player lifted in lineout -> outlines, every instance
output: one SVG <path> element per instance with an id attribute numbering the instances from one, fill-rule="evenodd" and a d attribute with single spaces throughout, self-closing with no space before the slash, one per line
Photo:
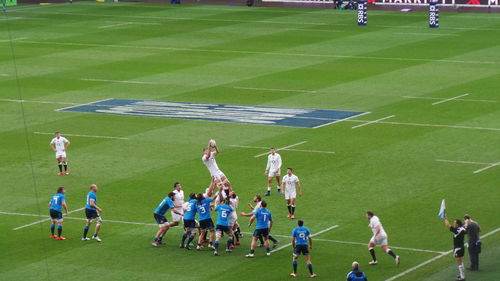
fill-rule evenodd
<path id="1" fill-rule="evenodd" d="M 62 136 L 60 132 L 55 132 L 55 136 L 51 141 L 49 145 L 55 153 L 56 159 L 58 163 L 58 166 L 59 170 L 58 175 L 60 175 L 69 174 L 67 160 L 66 152 L 70 145 L 71 144 L 69 140 Z M 63 172 L 63 168 L 64 166 L 64 170 Z"/>
<path id="2" fill-rule="evenodd" d="M 374 215 L 373 211 L 367 211 L 366 216 L 370 222 L 368 226 L 372 230 L 373 234 L 372 238 L 370 240 L 368 245 L 369 251 L 372 257 L 372 261 L 369 262 L 370 265 L 375 265 L 378 263 L 376 258 L 374 249 L 375 245 L 381 245 L 383 251 L 392 256 L 397 264 L 400 265 L 400 257 L 398 256 L 389 248 L 388 243 L 387 235 L 378 217 Z"/>
<path id="3" fill-rule="evenodd" d="M 265 174 L 267 177 L 268 182 L 267 187 L 267 191 L 264 196 L 270 196 L 272 180 L 275 176 L 277 183 L 277 188 L 278 194 L 281 194 L 280 170 L 281 168 L 282 162 L 281 157 L 277 152 L 276 154 L 276 150 L 273 146 L 273 148 L 271 148 L 270 153 L 268 156 L 268 160 L 265 172 Z"/>
<path id="4" fill-rule="evenodd" d="M 217 186 L 219 190 L 227 190 L 227 189 L 231 190 L 231 185 L 229 181 L 223 172 L 219 168 L 215 159 L 215 157 L 219 154 L 219 150 L 216 144 L 215 140 L 210 140 L 207 147 L 203 149 L 203 153 L 202 160 L 205 165 L 210 173 L 212 180 Z"/>

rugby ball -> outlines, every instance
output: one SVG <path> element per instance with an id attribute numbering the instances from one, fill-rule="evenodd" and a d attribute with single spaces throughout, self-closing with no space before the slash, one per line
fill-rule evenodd
<path id="1" fill-rule="evenodd" d="M 216 145 L 216 141 L 212 139 L 209 141 L 210 148 L 211 147 L 215 147 Z"/>

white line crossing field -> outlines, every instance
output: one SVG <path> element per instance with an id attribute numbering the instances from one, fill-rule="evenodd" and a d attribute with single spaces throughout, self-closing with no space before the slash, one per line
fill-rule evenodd
<path id="1" fill-rule="evenodd" d="M 44 219 L 20 226 L 13 229 L 13 230 L 17 230 L 34 225 L 44 222 L 49 221 L 52 219 L 50 218 L 46 218 Z M 76 209 L 69 212 L 67 213 L 69 214 L 80 211 L 81 211 L 86 208 L 85 207 L 81 207 L 83 208 Z"/>
<path id="2" fill-rule="evenodd" d="M 68 102 L 64 102 L 46 101 L 29 100 L 9 99 L 0 99 L 1 102 L 8 102 L 27 103 L 31 103 L 50 104 L 54 104 L 71 105 L 79 105 L 79 103 Z"/>
<path id="3" fill-rule="evenodd" d="M 273 91 L 286 92 L 290 92 L 309 93 L 316 93 L 316 91 L 312 90 L 307 90 L 289 89 L 285 89 L 267 88 L 261 88 L 243 87 L 232 87 L 235 89 L 251 90 L 262 91 Z"/>
<path id="4" fill-rule="evenodd" d="M 79 79 L 83 81 L 102 82 L 108 82 L 117 83 L 136 84 L 148 84 L 155 85 L 160 83 L 154 82 L 137 81 L 127 80 L 113 80 L 103 79 L 85 78 L 84 78 Z"/>
<path id="5" fill-rule="evenodd" d="M 466 161 L 456 160 L 450 160 L 440 159 L 436 159 L 436 161 L 441 162 L 454 163 L 463 164 L 482 165 L 486 165 L 485 167 L 478 169 L 473 172 L 475 174 L 482 172 L 486 170 L 500 165 L 500 162 L 489 163 L 483 162 Z"/>
<path id="6" fill-rule="evenodd" d="M 499 101 L 495 100 L 491 100 L 475 99 L 462 99 L 458 98 L 454 100 L 456 101 L 473 102 L 483 102 L 492 103 L 496 103 Z M 442 100 L 442 98 L 432 97 L 427 97 L 409 96 L 402 96 L 404 98 L 411 99 L 415 99 L 434 100 Z"/>
<path id="7" fill-rule="evenodd" d="M 297 143 L 283 147 L 275 149 L 277 150 L 275 151 L 278 151 L 291 148 L 292 147 L 294 147 L 305 143 L 308 141 L 304 141 Z M 268 152 L 264 152 L 266 153 L 262 153 L 254 156 L 256 158 L 263 156 L 268 154 Z"/>
<path id="8" fill-rule="evenodd" d="M 384 120 L 395 117 L 397 115 L 392 115 L 388 116 L 375 120 L 370 121 L 359 125 L 353 126 L 352 129 L 354 129 L 368 125 L 372 124 L 377 123 Z"/>
<path id="9" fill-rule="evenodd" d="M 311 234 L 311 237 L 313 237 L 328 231 L 334 229 L 338 227 L 338 225 L 333 225 L 335 226 L 332 226 L 317 232 L 313 234 Z M 279 251 L 287 247 L 292 245 L 292 243 L 288 243 L 286 244 L 281 246 L 277 248 L 272 250 L 271 253 Z"/>
<path id="10" fill-rule="evenodd" d="M 467 96 L 470 94 L 464 94 L 454 97 L 446 99 L 432 103 L 432 105 L 435 105 L 443 103 L 454 100 L 458 99 L 465 96 Z"/>
<path id="11" fill-rule="evenodd" d="M 91 135 L 73 134 L 66 134 L 66 133 L 63 135 L 68 136 L 82 137 L 95 138 L 113 139 L 122 140 L 127 140 L 130 138 L 123 137 L 105 136 Z M 33 132 L 34 134 L 43 135 L 52 135 L 55 133 L 43 132 Z"/>
<path id="12" fill-rule="evenodd" d="M 349 120 L 356 117 L 358 117 L 372 113 L 370 112 L 365 112 L 357 115 L 342 119 L 337 120 L 324 124 L 314 127 L 313 127 L 314 129 L 319 128 L 333 124 L 338 123 L 344 121 L 357 121 L 355 120 Z"/>

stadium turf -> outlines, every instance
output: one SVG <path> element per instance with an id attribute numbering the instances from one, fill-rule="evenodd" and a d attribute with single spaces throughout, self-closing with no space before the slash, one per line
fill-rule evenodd
<path id="1" fill-rule="evenodd" d="M 321 280 L 344 280 L 353 259 L 358 261 L 371 280 L 439 280 L 454 280 L 456 269 L 451 255 L 452 235 L 437 216 L 440 202 L 446 198 L 448 215 L 453 218 L 469 213 L 479 221 L 485 235 L 482 273 L 467 274 L 467 280 L 494 280 L 500 272 L 494 261 L 499 259 L 499 223 L 498 219 L 500 164 L 500 99 L 498 95 L 500 76 L 500 15 L 492 14 L 441 13 L 441 29 L 427 29 L 426 13 L 369 11 L 368 26 L 359 28 L 353 11 L 219 6 L 172 6 L 164 4 L 79 2 L 72 4 L 12 7 L 0 17 L 0 152 L 2 163 L 0 170 L 0 280 L 286 280 L 291 270 L 291 246 L 285 247 L 265 258 L 263 249 L 257 249 L 256 259 L 246 260 L 250 237 L 246 233 L 241 246 L 232 253 L 214 257 L 209 250 L 189 252 L 178 248 L 181 229 L 169 230 L 164 247 L 153 248 L 149 245 L 156 229 L 151 213 L 177 180 L 183 183 L 186 194 L 206 189 L 210 177 L 201 161 L 201 150 L 209 138 L 216 139 L 222 151 L 217 160 L 241 198 L 240 211 L 246 211 L 253 195 L 265 193 L 265 156 L 254 157 L 267 151 L 261 147 L 290 147 L 280 151 L 285 166 L 294 167 L 303 185 L 303 197 L 298 199 L 296 215 L 315 233 L 337 226 L 316 236 L 312 253 L 313 267 Z M 342 110 L 371 113 L 315 129 L 57 111 L 61 108 L 112 98 L 146 100 Z M 66 241 L 49 240 L 49 225 L 47 221 L 16 229 L 48 217 L 47 202 L 58 186 L 66 186 L 69 210 L 83 208 L 88 185 L 99 184 L 98 201 L 103 210 L 102 243 L 81 241 L 83 211 L 70 214 L 63 224 Z M 378 249 L 379 266 L 368 267 L 370 256 L 364 244 L 372 237 L 363 212 L 372 210 L 381 218 L 394 251 L 402 257 L 400 267 Z M 276 221 L 272 231 L 284 247 L 296 222 L 286 218 L 285 200 L 274 191 L 267 201 Z M 60 130 L 73 143 L 68 152 L 71 175 L 56 176 L 57 166 L 48 144 L 55 130 Z M 307 271 L 303 259 L 299 259 L 299 279 L 305 279 Z M 246 218 L 240 217 L 243 232 L 251 232 Z M 441 255 L 420 268 L 412 268 Z"/>

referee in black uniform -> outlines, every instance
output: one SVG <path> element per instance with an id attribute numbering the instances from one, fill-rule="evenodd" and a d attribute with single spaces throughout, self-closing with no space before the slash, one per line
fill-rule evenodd
<path id="1" fill-rule="evenodd" d="M 479 271 L 479 255 L 481 251 L 481 243 L 479 233 L 481 231 L 480 227 L 478 223 L 472 220 L 471 216 L 466 214 L 464 217 L 466 232 L 468 236 L 468 249 L 470 260 L 471 265 L 467 269 L 471 271 Z"/>
<path id="2" fill-rule="evenodd" d="M 465 277 L 463 259 L 464 254 L 465 250 L 464 239 L 466 231 L 461 220 L 457 219 L 454 220 L 454 225 L 452 226 L 445 215 L 445 226 L 453 233 L 454 241 L 454 249 L 453 253 L 458 267 L 459 274 L 456 280 L 459 281 L 465 281 Z"/>

